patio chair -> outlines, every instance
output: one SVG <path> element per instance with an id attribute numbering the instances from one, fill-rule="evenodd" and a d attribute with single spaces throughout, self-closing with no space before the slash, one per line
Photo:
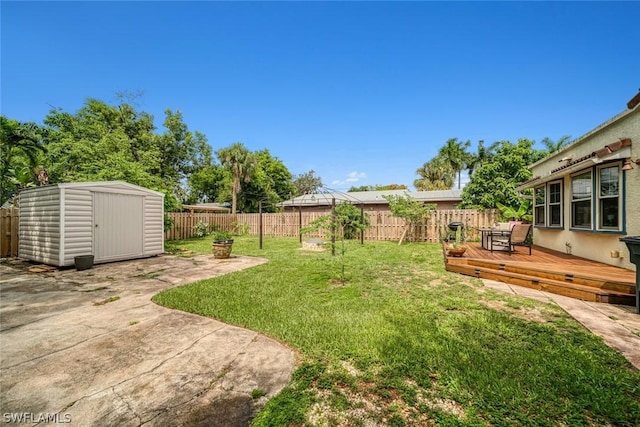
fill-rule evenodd
<path id="1" fill-rule="evenodd" d="M 515 252 L 515 246 L 527 246 L 529 249 L 529 256 L 532 252 L 532 242 L 529 238 L 532 228 L 532 224 L 516 224 L 508 234 L 500 233 L 491 233 L 490 250 L 493 251 L 495 246 L 507 251 L 510 256 L 512 252 Z"/>

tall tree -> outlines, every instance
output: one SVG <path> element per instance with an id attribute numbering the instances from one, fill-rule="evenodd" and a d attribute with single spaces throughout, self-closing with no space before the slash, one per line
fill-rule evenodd
<path id="1" fill-rule="evenodd" d="M 262 203 L 263 211 L 268 212 L 274 212 L 277 210 L 275 205 L 280 201 L 288 199 L 293 191 L 292 176 L 288 169 L 280 159 L 272 156 L 268 149 L 264 149 L 254 153 L 256 160 L 256 167 L 251 181 L 244 184 L 238 196 L 238 206 L 245 212 L 257 212 L 260 200 Z"/>
<path id="2" fill-rule="evenodd" d="M 242 185 L 242 181 L 249 182 L 251 178 L 257 163 L 255 155 L 250 152 L 242 143 L 238 142 L 226 148 L 217 151 L 217 155 L 222 165 L 228 169 L 231 173 L 233 178 L 232 191 L 232 214 L 235 214 L 237 210 L 237 197 Z"/>
<path id="3" fill-rule="evenodd" d="M 305 194 L 309 194 L 317 192 L 317 191 L 324 186 L 320 177 L 316 175 L 314 169 L 307 172 L 296 176 L 292 183 L 294 187 L 294 196 L 300 196 Z"/>
<path id="4" fill-rule="evenodd" d="M 178 199 L 184 199 L 188 196 L 185 187 L 189 175 L 212 163 L 211 150 L 203 134 L 190 132 L 180 112 L 165 110 L 164 131 L 160 134 L 156 133 L 152 115 L 138 111 L 130 104 L 111 105 L 97 99 L 88 99 L 82 107 L 74 114 L 58 109 L 51 110 L 44 121 L 46 127 L 45 144 L 48 150 L 46 167 L 52 182 L 119 180 L 165 192 L 166 209 L 176 205 Z"/>
<path id="5" fill-rule="evenodd" d="M 23 123 L 0 116 L 0 205 L 10 198 L 16 190 L 37 183 L 36 176 L 36 169 L 42 164 L 42 155 L 46 151 L 42 143 L 41 129 L 33 123 Z"/>
<path id="6" fill-rule="evenodd" d="M 374 191 L 378 191 L 401 190 L 408 190 L 407 186 L 403 184 L 398 184 L 392 183 L 394 184 L 380 185 L 373 185 L 353 186 L 349 188 L 348 192 L 355 192 Z"/>
<path id="7" fill-rule="evenodd" d="M 463 142 L 458 140 L 457 138 L 450 138 L 440 150 L 439 149 L 438 155 L 444 162 L 448 164 L 453 171 L 457 173 L 458 177 L 458 189 L 461 189 L 461 172 L 466 166 L 469 159 L 469 154 L 467 150 L 470 146 L 470 141 Z"/>
<path id="8" fill-rule="evenodd" d="M 560 150 L 570 143 L 571 138 L 569 135 L 565 135 L 557 139 L 559 140 L 554 141 L 548 137 L 546 137 L 541 141 L 550 155 L 553 153 Z"/>
<path id="9" fill-rule="evenodd" d="M 414 181 L 414 185 L 418 191 L 444 190 L 451 189 L 454 184 L 454 172 L 449 164 L 439 157 L 436 157 L 425 163 L 421 168 L 419 168 L 416 172 L 420 177 Z"/>
<path id="10" fill-rule="evenodd" d="M 222 167 L 218 165 L 208 165 L 197 170 L 188 177 L 188 193 L 185 201 L 189 204 L 194 204 L 202 202 L 225 202 L 225 192 L 227 185 L 227 181 L 231 182 L 230 173 Z"/>
<path id="11" fill-rule="evenodd" d="M 493 154 L 491 147 L 488 148 L 484 146 L 484 140 L 480 140 L 478 143 L 477 149 L 475 154 L 469 154 L 467 165 L 467 170 L 470 178 L 474 171 L 490 160 Z"/>
<path id="12" fill-rule="evenodd" d="M 528 166 L 544 156 L 544 152 L 533 148 L 534 142 L 528 139 L 519 139 L 516 144 L 509 141 L 501 141 L 493 145 L 495 153 L 491 160 L 479 167 L 472 175 L 469 182 L 463 190 L 461 208 L 496 208 L 498 202 L 507 206 L 519 206 L 521 197 L 516 190 L 517 186 L 531 178 L 531 172 Z"/>

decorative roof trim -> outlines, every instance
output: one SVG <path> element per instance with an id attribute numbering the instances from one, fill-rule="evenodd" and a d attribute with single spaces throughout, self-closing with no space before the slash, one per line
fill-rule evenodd
<path id="1" fill-rule="evenodd" d="M 561 177 L 581 169 L 585 167 L 584 163 L 590 160 L 595 164 L 599 164 L 606 160 L 620 159 L 627 157 L 631 154 L 630 149 L 632 142 L 630 138 L 626 138 L 618 141 L 579 158 L 568 162 L 564 165 L 551 170 L 546 176 L 537 176 L 519 185 L 515 190 L 520 191 L 525 189 L 532 188 L 536 186 Z"/>

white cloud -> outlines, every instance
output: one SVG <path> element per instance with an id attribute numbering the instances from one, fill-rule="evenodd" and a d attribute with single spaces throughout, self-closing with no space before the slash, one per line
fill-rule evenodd
<path id="1" fill-rule="evenodd" d="M 345 186 L 350 185 L 359 181 L 366 178 L 367 174 L 363 172 L 360 172 L 355 171 L 348 173 L 346 178 L 343 180 L 333 180 L 330 184 L 337 186 Z"/>

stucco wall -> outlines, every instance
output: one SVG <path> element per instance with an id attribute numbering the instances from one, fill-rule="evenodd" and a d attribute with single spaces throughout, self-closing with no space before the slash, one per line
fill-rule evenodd
<path id="1" fill-rule="evenodd" d="M 571 254 L 616 266 L 635 270 L 635 265 L 630 262 L 628 251 L 625 244 L 619 241 L 619 237 L 640 235 L 640 166 L 633 163 L 634 169 L 623 172 L 623 189 L 625 197 L 623 205 L 624 215 L 623 219 L 625 232 L 620 234 L 609 234 L 590 231 L 580 231 L 570 230 L 571 216 L 571 181 L 568 174 L 563 175 L 563 214 L 564 228 L 560 230 L 540 228 L 534 228 L 534 240 L 535 244 L 565 253 L 569 245 Z M 631 139 L 630 158 L 635 160 L 640 158 L 640 107 L 632 111 L 626 112 L 584 136 L 569 146 L 544 161 L 535 164 L 532 168 L 533 176 L 546 176 L 554 169 L 562 165 L 561 159 L 567 157 L 577 159 L 625 138 Z M 629 154 L 629 149 L 619 151 L 618 155 L 614 152 L 612 158 L 624 162 Z M 585 169 L 596 164 L 588 160 L 585 165 Z M 621 257 L 611 257 L 617 253 Z"/>

